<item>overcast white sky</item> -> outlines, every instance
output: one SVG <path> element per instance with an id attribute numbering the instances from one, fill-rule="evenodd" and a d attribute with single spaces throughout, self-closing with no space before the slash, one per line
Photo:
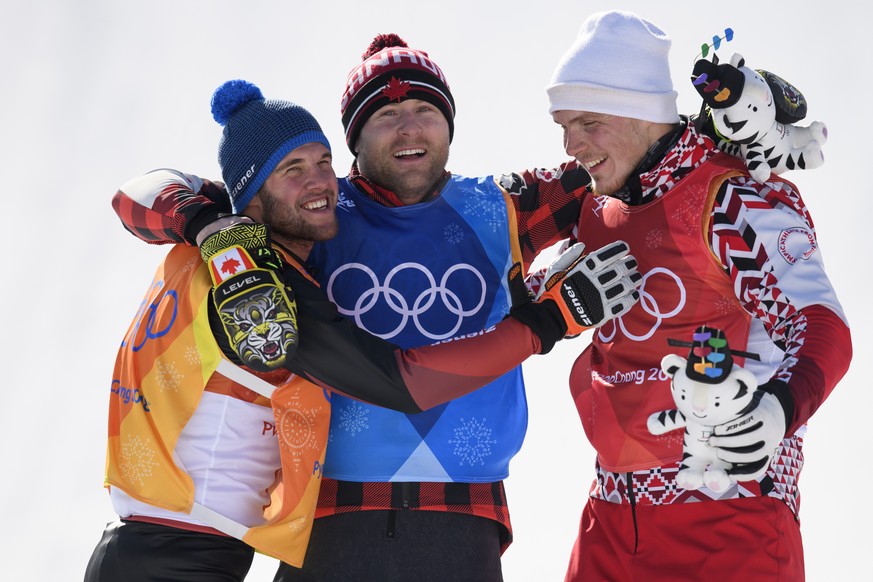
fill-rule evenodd
<path id="1" fill-rule="evenodd" d="M 448 169 L 467 176 L 497 173 L 563 162 L 560 132 L 548 116 L 544 86 L 587 14 L 610 8 L 634 9 L 674 37 L 671 63 L 683 113 L 697 111 L 700 102 L 688 79 L 700 45 L 730 26 L 736 35 L 718 54 L 744 53 L 750 66 L 772 70 L 796 85 L 810 101 L 808 121 L 824 120 L 830 133 L 822 169 L 791 173 L 814 217 L 829 272 L 851 322 L 856 353 L 853 368 L 808 426 L 801 515 L 809 581 L 856 580 L 869 570 L 871 460 L 868 453 L 871 386 L 862 374 L 871 352 L 869 298 L 870 256 L 861 233 L 870 226 L 871 188 L 863 169 L 871 163 L 860 142 L 870 132 L 869 7 L 846 9 L 837 2 L 769 2 L 738 0 L 729 3 L 541 0 L 443 0 L 431 3 L 186 0 L 119 1 L 115 0 L 0 0 L 0 155 L 7 212 L 7 252 L 1 289 L 6 328 L 1 351 L 5 370 L 0 399 L 0 515 L 5 535 L 0 551 L 4 579 L 19 581 L 80 580 L 90 553 L 113 514 L 102 481 L 109 381 L 117 347 L 165 249 L 145 246 L 123 230 L 110 207 L 110 197 L 127 179 L 157 167 L 173 167 L 217 179 L 216 145 L 221 131 L 208 111 L 212 91 L 227 79 L 244 78 L 260 86 L 266 97 L 290 99 L 313 111 L 333 144 L 337 173 L 344 174 L 352 161 L 343 139 L 338 106 L 345 77 L 376 33 L 395 32 L 432 57 L 446 73 L 457 104 L 456 132 Z M 593 472 L 594 455 L 583 434 L 567 385 L 568 369 L 589 338 L 580 338 L 526 364 L 531 419 L 524 448 L 512 463 L 508 491 L 516 539 L 503 560 L 507 582 L 561 580 Z M 271 581 L 276 561 L 258 556 L 248 579 Z"/>

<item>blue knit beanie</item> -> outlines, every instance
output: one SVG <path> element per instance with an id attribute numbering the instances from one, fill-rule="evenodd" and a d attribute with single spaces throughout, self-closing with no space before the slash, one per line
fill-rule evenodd
<path id="1" fill-rule="evenodd" d="M 212 97 L 211 106 L 213 118 L 224 128 L 218 149 L 218 161 L 222 171 L 223 179 L 229 192 L 234 213 L 241 212 L 249 203 L 281 160 L 294 149 L 311 142 L 321 143 L 330 151 L 330 144 L 315 118 L 304 108 L 291 102 L 278 100 L 265 100 L 259 88 L 251 83 L 241 80 L 230 80 L 216 89 Z"/>

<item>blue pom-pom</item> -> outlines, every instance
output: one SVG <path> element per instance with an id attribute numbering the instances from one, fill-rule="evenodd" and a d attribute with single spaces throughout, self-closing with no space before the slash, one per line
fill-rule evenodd
<path id="1" fill-rule="evenodd" d="M 226 82 L 215 91 L 211 100 L 211 109 L 213 117 L 220 125 L 224 126 L 235 112 L 251 101 L 264 99 L 263 95 L 260 89 L 253 84 L 243 80 L 232 80 Z"/>

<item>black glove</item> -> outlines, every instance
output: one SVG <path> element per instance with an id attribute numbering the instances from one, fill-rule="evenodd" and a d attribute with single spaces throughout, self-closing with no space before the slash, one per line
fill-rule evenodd
<path id="1" fill-rule="evenodd" d="M 230 346 L 241 362 L 256 371 L 269 372 L 284 367 L 287 359 L 296 350 L 298 338 L 297 325 L 297 309 L 292 290 L 286 287 L 279 276 L 283 267 L 282 260 L 271 247 L 267 226 L 260 224 L 237 224 L 212 234 L 200 245 L 201 255 L 209 268 L 213 283 L 213 299 Z"/>

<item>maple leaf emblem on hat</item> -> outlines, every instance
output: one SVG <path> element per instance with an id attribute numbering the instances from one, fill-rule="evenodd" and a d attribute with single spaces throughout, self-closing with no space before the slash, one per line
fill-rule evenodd
<path id="1" fill-rule="evenodd" d="M 381 93 L 391 101 L 395 100 L 399 102 L 406 97 L 410 87 L 410 83 L 407 81 L 402 81 L 393 76 L 381 91 Z"/>

